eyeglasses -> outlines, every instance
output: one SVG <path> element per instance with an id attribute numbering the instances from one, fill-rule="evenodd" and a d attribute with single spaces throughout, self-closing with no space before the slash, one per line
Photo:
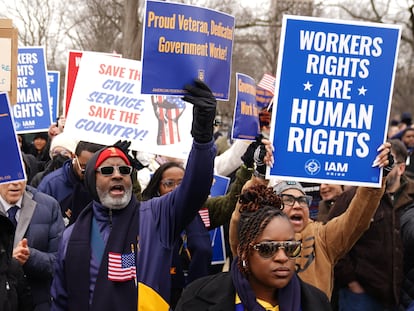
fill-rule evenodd
<path id="1" fill-rule="evenodd" d="M 301 241 L 279 241 L 281 242 L 273 241 L 265 241 L 252 245 L 252 248 L 257 251 L 260 256 L 267 259 L 273 257 L 277 253 L 279 249 L 283 249 L 286 255 L 290 258 L 294 258 L 298 257 L 301 251 Z"/>
<path id="2" fill-rule="evenodd" d="M 132 166 L 123 165 L 121 166 L 109 166 L 99 167 L 95 170 L 105 176 L 110 176 L 114 173 L 115 169 L 122 175 L 130 175 L 132 171 Z"/>
<path id="3" fill-rule="evenodd" d="M 307 195 L 303 196 L 296 197 L 292 195 L 286 194 L 281 194 L 282 204 L 288 206 L 293 206 L 295 203 L 296 200 L 300 206 L 303 207 L 309 207 L 309 206 L 311 203 L 312 197 Z"/>
<path id="4" fill-rule="evenodd" d="M 80 171 L 82 175 L 84 175 L 86 170 L 86 169 L 82 167 L 79 161 L 78 157 L 76 157 L 76 160 L 78 168 Z M 86 167 L 86 164 L 85 165 Z"/>
<path id="5" fill-rule="evenodd" d="M 175 180 L 168 179 L 166 180 L 162 180 L 161 183 L 164 187 L 169 188 L 171 188 L 179 186 L 181 184 L 182 180 L 175 181 Z"/>

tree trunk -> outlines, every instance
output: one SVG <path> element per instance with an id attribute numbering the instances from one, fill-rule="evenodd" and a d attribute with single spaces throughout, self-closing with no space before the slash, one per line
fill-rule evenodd
<path id="1" fill-rule="evenodd" d="M 122 53 L 122 57 L 126 58 L 131 59 L 139 60 L 141 55 L 142 25 L 138 17 L 138 12 L 139 0 L 125 0 L 124 7 L 125 16 L 123 28 Z"/>

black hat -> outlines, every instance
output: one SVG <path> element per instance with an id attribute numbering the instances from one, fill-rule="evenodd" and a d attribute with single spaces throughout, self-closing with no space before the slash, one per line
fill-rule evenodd
<path id="1" fill-rule="evenodd" d="M 407 124 L 405 125 L 410 126 L 412 124 L 412 120 L 411 115 L 409 112 L 404 112 L 403 114 L 402 112 L 401 118 L 401 122 Z"/>
<path id="2" fill-rule="evenodd" d="M 33 139 L 34 140 L 38 138 L 39 138 L 43 139 L 47 141 L 48 139 L 48 133 L 46 132 L 37 132 L 39 133 L 35 133 Z"/>

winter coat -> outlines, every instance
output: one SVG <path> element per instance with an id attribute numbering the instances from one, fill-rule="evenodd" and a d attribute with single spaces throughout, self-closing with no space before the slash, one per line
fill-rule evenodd
<path id="1" fill-rule="evenodd" d="M 400 229 L 400 218 L 405 207 L 413 203 L 414 195 L 414 184 L 403 178 L 401 186 L 394 194 L 385 193 L 382 197 L 378 208 L 372 218 L 369 229 L 365 231 L 346 256 L 339 262 L 335 268 L 335 277 L 339 287 L 345 287 L 352 281 L 358 281 L 367 293 L 373 297 L 384 306 L 387 307 L 398 305 L 403 276 L 403 248 Z M 339 196 L 329 217 L 335 217 L 345 211 L 355 192 L 354 188 Z"/>
<path id="2" fill-rule="evenodd" d="M 184 291 L 175 311 L 191 311 L 195 310 L 200 311 L 214 310 L 227 311 L 235 311 L 235 296 L 236 294 L 232 279 L 231 274 L 227 272 L 223 272 L 215 275 L 208 276 L 197 280 L 190 284 Z M 331 310 L 330 304 L 325 294 L 318 289 L 304 282 L 299 279 L 301 292 L 301 311 L 312 311 L 316 310 L 321 311 L 327 311 Z"/>
<path id="3" fill-rule="evenodd" d="M 26 190 L 23 194 L 22 203 L 20 214 L 14 237 L 13 247 L 16 247 L 19 242 L 26 237 L 30 252 L 29 260 L 22 266 L 32 291 L 33 302 L 35 306 L 47 306 L 51 303 L 50 287 L 52 280 L 54 263 L 59 244 L 64 228 L 63 220 L 58 202 L 53 198 L 41 192 L 30 186 L 26 186 Z M 0 202 L 0 210 L 5 211 L 4 207 Z"/>
<path id="4" fill-rule="evenodd" d="M 133 196 L 127 207 L 117 211 L 110 212 L 99 203 L 99 197 L 96 191 L 96 179 L 94 166 L 99 155 L 99 151 L 89 160 L 86 169 L 85 182 L 93 197 L 93 203 L 84 210 L 74 225 L 66 229 L 60 248 L 56 268 L 56 273 L 52 287 L 52 295 L 54 299 L 52 310 L 138 310 L 169 310 L 171 256 L 175 242 L 184 228 L 196 215 L 209 195 L 213 174 L 213 160 L 216 152 L 214 142 L 202 144 L 194 142 L 188 159 L 186 172 L 180 186 L 168 194 L 139 203 Z M 78 260 L 72 254 L 68 260 L 67 255 L 70 249 L 68 245 L 84 247 L 91 249 L 90 236 L 84 236 L 77 234 L 77 224 L 81 221 L 85 224 L 92 211 L 101 232 L 109 233 L 103 254 L 101 263 L 97 265 L 93 258 L 88 262 L 89 272 L 79 277 L 67 272 L 73 265 L 74 260 Z M 131 249 L 131 244 L 135 246 L 136 254 L 136 263 L 137 289 L 132 279 L 120 283 L 109 281 L 105 277 L 108 273 L 109 252 L 125 254 L 126 249 Z M 85 297 L 84 291 L 78 292 L 74 286 L 68 288 L 68 284 L 74 284 L 87 289 Z M 91 259 L 88 253 L 78 253 L 81 258 L 78 262 L 84 262 L 83 258 Z M 113 228 L 108 232 L 108 224 L 112 213 Z M 73 234 L 82 239 L 82 243 L 78 243 L 72 238 Z M 73 298 L 73 294 L 77 294 L 82 301 Z M 116 230 L 116 226 L 120 226 L 122 233 Z M 134 233 L 131 228 L 139 227 Z M 76 305 L 88 307 L 79 309 Z M 87 297 L 92 289 L 92 296 Z M 119 290 L 120 286 L 126 290 Z"/>
<path id="5" fill-rule="evenodd" d="M 33 310 L 31 291 L 21 265 L 12 257 L 13 245 L 13 238 L 15 229 L 13 225 L 6 215 L 0 212 L 0 310 L 5 311 L 26 311 Z"/>

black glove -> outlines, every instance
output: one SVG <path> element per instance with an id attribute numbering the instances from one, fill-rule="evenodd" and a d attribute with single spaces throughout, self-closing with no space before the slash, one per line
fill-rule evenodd
<path id="1" fill-rule="evenodd" d="M 131 141 L 127 141 L 127 140 L 124 141 L 118 140 L 113 146 L 118 148 L 122 150 L 126 155 L 128 155 L 130 144 L 131 146 Z"/>
<path id="2" fill-rule="evenodd" d="M 129 153 L 129 148 L 131 144 L 131 142 L 129 141 L 124 141 L 118 140 L 113 146 L 118 148 L 122 150 L 126 156 L 127 156 L 130 163 L 133 168 L 139 171 L 140 170 L 145 167 L 136 157 L 137 153 L 136 151 L 132 151 L 133 156 L 132 157 Z"/>
<path id="3" fill-rule="evenodd" d="M 265 178 L 266 170 L 266 165 L 264 161 L 264 158 L 266 154 L 266 150 L 265 146 L 262 142 L 256 149 L 254 153 L 254 159 L 255 167 L 254 174 L 256 177 Z"/>
<path id="4" fill-rule="evenodd" d="M 255 139 L 255 141 L 251 142 L 246 151 L 242 156 L 241 159 L 246 167 L 249 168 L 253 168 L 254 162 L 254 155 L 255 151 L 260 144 L 261 144 L 261 140 L 263 139 L 263 135 L 259 134 Z"/>
<path id="5" fill-rule="evenodd" d="M 201 143 L 206 143 L 211 141 L 213 137 L 213 130 L 214 122 L 216 114 L 216 107 L 217 103 L 215 98 L 208 86 L 204 82 L 197 79 L 194 81 L 195 85 L 187 85 L 183 88 L 189 92 L 189 94 L 185 95 L 182 99 L 193 104 L 193 119 L 191 133 L 195 141 Z"/>
<path id="6" fill-rule="evenodd" d="M 395 164 L 394 158 L 390 151 L 388 154 L 388 158 L 389 164 L 387 166 L 383 167 L 383 176 L 386 177 L 393 168 L 394 168 Z"/>

